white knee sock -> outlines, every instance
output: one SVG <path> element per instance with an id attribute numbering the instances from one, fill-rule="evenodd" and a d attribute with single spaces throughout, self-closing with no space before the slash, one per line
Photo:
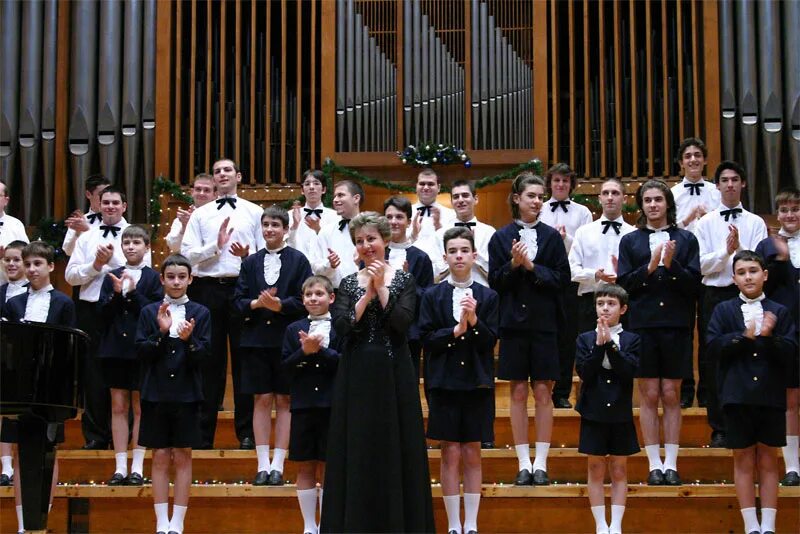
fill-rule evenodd
<path id="1" fill-rule="evenodd" d="M 598 506 L 592 506 L 591 511 L 596 523 L 596 534 L 608 534 L 608 526 L 606 522 L 605 513 L 605 505 L 600 505 Z"/>
<path id="2" fill-rule="evenodd" d="M 131 473 L 137 473 L 143 476 L 143 466 L 146 449 L 142 448 L 134 448 L 132 454 Z"/>
<path id="3" fill-rule="evenodd" d="M 24 529 L 23 514 L 23 510 L 22 505 L 17 505 L 16 508 L 16 512 L 18 524 L 18 532 L 22 532 L 26 529 Z"/>
<path id="4" fill-rule="evenodd" d="M 286 457 L 287 449 L 275 448 L 271 465 L 271 470 L 274 470 L 283 473 L 284 469 L 284 461 Z"/>
<path id="5" fill-rule="evenodd" d="M 785 464 L 785 469 L 786 473 L 793 471 L 800 474 L 800 459 L 798 458 L 800 437 L 796 435 L 787 435 L 786 438 L 787 445 L 782 448 L 783 456 Z M 6 473 L 5 462 L 3 465 L 3 472 Z"/>
<path id="6" fill-rule="evenodd" d="M 761 508 L 761 515 L 762 517 L 760 527 L 762 532 L 775 532 L 775 525 L 776 521 L 777 509 L 773 508 Z"/>
<path id="7" fill-rule="evenodd" d="M 304 523 L 303 531 L 306 533 L 316 534 L 317 529 L 316 520 L 316 511 L 318 499 L 316 488 L 296 491 Z"/>
<path id="8" fill-rule="evenodd" d="M 745 533 L 748 534 L 751 532 L 761 532 L 760 526 L 758 520 L 755 507 L 751 507 L 749 508 L 741 508 L 741 514 L 744 521 Z"/>
<path id="9" fill-rule="evenodd" d="M 257 472 L 265 471 L 270 472 L 269 449 L 270 449 L 269 445 L 256 445 L 256 452 L 258 461 L 258 465 Z"/>
<path id="10" fill-rule="evenodd" d="M 123 452 L 121 453 L 116 453 L 115 456 L 116 467 L 115 468 L 115 473 L 119 473 L 124 476 L 128 476 L 127 461 L 127 452 Z"/>
<path id="11" fill-rule="evenodd" d="M 474 531 L 478 531 L 477 524 L 477 518 L 479 509 L 481 494 L 479 493 L 464 493 L 464 523 L 463 528 L 464 532 Z"/>
<path id="12" fill-rule="evenodd" d="M 173 531 L 179 534 L 183 533 L 185 515 L 189 506 L 185 506 L 173 505 L 173 514 L 170 520 L 169 524 L 168 531 Z"/>
<path id="13" fill-rule="evenodd" d="M 625 506 L 611 504 L 611 523 L 609 529 L 610 534 L 622 534 L 622 521 L 625 510 Z"/>
<path id="14" fill-rule="evenodd" d="M 658 443 L 653 445 L 646 445 L 645 448 L 646 453 L 649 463 L 649 471 L 657 470 L 662 471 L 664 470 L 664 466 L 662 462 L 660 456 L 659 447 Z"/>
<path id="15" fill-rule="evenodd" d="M 515 449 L 519 465 L 518 470 L 527 469 L 532 472 L 532 466 L 530 458 L 530 451 L 529 444 L 518 444 L 520 445 L 515 445 Z"/>
<path id="16" fill-rule="evenodd" d="M 533 469 L 534 473 L 537 470 L 547 471 L 547 459 L 550 446 L 550 443 L 546 442 L 535 442 L 535 458 L 533 464 Z"/>
<path id="17" fill-rule="evenodd" d="M 14 472 L 13 467 L 12 456 L 0 456 L 0 461 L 2 464 L 2 473 L 10 477 L 12 476 Z"/>
<path id="18" fill-rule="evenodd" d="M 158 503 L 154 504 L 155 511 L 157 524 L 156 529 L 157 532 L 168 532 L 170 523 L 169 519 L 168 502 Z"/>
<path id="19" fill-rule="evenodd" d="M 454 530 L 455 530 L 457 534 L 462 534 L 462 529 L 460 519 L 460 495 L 445 495 L 443 498 L 448 520 L 448 532 Z"/>
<path id="20" fill-rule="evenodd" d="M 663 463 L 664 471 L 671 469 L 677 471 L 677 461 L 679 449 L 679 444 L 672 444 L 668 443 L 664 445 L 665 451 L 665 458 Z"/>

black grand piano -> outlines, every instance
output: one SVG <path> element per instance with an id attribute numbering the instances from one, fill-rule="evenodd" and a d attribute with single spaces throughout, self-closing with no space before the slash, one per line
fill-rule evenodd
<path id="1" fill-rule="evenodd" d="M 46 530 L 51 480 L 55 457 L 55 446 L 58 435 L 63 435 L 63 421 L 76 417 L 82 405 L 79 383 L 79 369 L 80 355 L 85 352 L 89 340 L 88 335 L 77 329 L 41 323 L 19 323 L 0 321 L 0 415 L 10 419 L 5 424 L 15 425 L 18 443 L 23 514 L 26 530 Z"/>

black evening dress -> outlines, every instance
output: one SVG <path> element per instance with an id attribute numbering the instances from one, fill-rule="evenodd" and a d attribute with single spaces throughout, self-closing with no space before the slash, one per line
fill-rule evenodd
<path id="1" fill-rule="evenodd" d="M 369 303 L 360 321 L 355 322 L 355 304 L 367 289 L 358 286 L 357 273 L 342 279 L 333 309 L 334 328 L 343 343 L 332 403 L 321 524 L 321 532 L 328 533 L 398 532 L 435 532 L 429 471 L 418 385 L 415 379 L 407 341 L 409 327 L 415 318 L 415 285 L 412 275 L 398 270 L 389 285 L 389 302 L 384 310 L 377 297 Z"/>

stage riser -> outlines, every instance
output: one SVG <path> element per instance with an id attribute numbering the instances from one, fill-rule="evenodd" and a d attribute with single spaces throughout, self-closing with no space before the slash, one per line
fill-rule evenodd
<path id="1" fill-rule="evenodd" d="M 741 533 L 742 523 L 735 496 L 721 498 L 641 497 L 628 499 L 623 526 L 626 533 Z M 296 498 L 290 497 L 191 498 L 184 531 L 194 534 L 217 534 L 232 532 L 244 534 L 302 532 L 302 523 Z M 484 532 L 513 533 L 545 532 L 556 534 L 594 531 L 594 524 L 586 498 L 485 498 L 480 501 L 479 530 Z M 93 498 L 88 500 L 89 514 L 76 520 L 88 520 L 89 532 L 111 534 L 152 532 L 155 526 L 152 499 L 143 497 L 125 498 Z M 800 514 L 800 499 L 782 496 L 779 500 L 777 532 L 798 532 Z M 56 533 L 67 532 L 67 499 L 56 498 L 48 529 Z M 12 498 L 1 498 L 0 503 L 0 531 L 9 533 L 17 530 Z M 441 497 L 434 499 L 437 532 L 445 532 L 447 525 Z"/>

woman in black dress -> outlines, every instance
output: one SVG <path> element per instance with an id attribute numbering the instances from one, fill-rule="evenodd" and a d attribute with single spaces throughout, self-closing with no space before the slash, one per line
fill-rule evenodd
<path id="1" fill-rule="evenodd" d="M 384 261 L 386 247 L 391 234 L 387 220 L 375 212 L 364 212 L 350 221 L 350 230 L 359 259 L 366 267 L 342 280 L 332 312 L 336 332 L 343 342 L 331 413 L 321 531 L 337 533 L 376 532 L 434 532 L 434 524 L 429 471 L 419 394 L 407 342 L 408 329 L 415 316 L 415 284 L 411 274 L 393 268 Z"/>

